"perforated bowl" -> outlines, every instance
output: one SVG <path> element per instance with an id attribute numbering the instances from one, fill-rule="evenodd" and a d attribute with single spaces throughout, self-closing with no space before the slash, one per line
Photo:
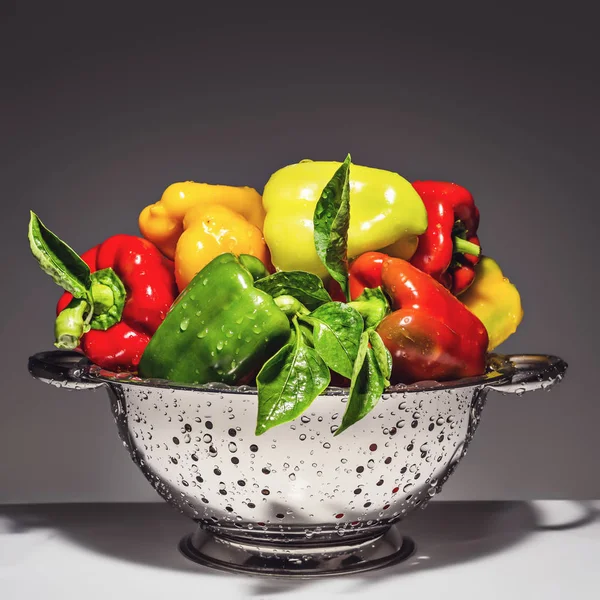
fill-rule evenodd
<path id="1" fill-rule="evenodd" d="M 107 372 L 90 363 L 80 353 L 55 351 L 36 354 L 29 359 L 30 374 L 45 382 L 72 389 L 107 389 L 119 435 L 131 457 L 157 492 L 170 504 L 197 523 L 195 531 L 181 541 L 180 548 L 189 559 L 212 567 L 255 574 L 310 577 L 363 571 L 399 562 L 412 554 L 416 544 L 391 527 L 417 507 L 425 505 L 439 491 L 464 455 L 476 430 L 489 390 L 517 394 L 549 387 L 562 379 L 568 365 L 558 357 L 540 355 L 490 356 L 488 371 L 484 376 L 443 383 L 429 382 L 389 388 L 372 412 L 339 436 L 333 437 L 345 409 L 347 390 L 333 387 L 317 399 L 303 416 L 256 436 L 257 396 L 254 387 L 202 386 L 179 385 Z"/>

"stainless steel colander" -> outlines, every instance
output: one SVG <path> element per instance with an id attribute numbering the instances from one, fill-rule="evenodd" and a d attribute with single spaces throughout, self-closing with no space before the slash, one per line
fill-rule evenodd
<path id="1" fill-rule="evenodd" d="M 300 418 L 255 437 L 257 397 L 255 388 L 214 385 L 192 386 L 111 373 L 93 365 L 79 353 L 54 351 L 36 354 L 29 359 L 30 374 L 43 381 L 71 389 L 106 388 L 119 433 L 131 457 L 157 492 L 168 502 L 197 523 L 196 531 L 182 540 L 179 548 L 192 560 L 220 569 L 279 576 L 319 576 L 368 570 L 401 561 L 413 552 L 415 543 L 390 526 L 438 493 L 465 453 L 476 430 L 489 390 L 517 394 L 549 387 L 562 379 L 568 365 L 558 357 L 540 355 L 490 356 L 488 372 L 480 377 L 444 383 L 429 382 L 389 388 L 371 413 L 336 438 L 333 434 L 346 408 L 347 390 L 330 387 Z"/>

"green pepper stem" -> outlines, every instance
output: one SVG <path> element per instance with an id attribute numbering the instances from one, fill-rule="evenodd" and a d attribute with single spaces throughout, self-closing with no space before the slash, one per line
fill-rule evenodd
<path id="1" fill-rule="evenodd" d="M 86 313 L 91 314 L 90 306 L 87 301 L 80 299 L 73 299 L 69 305 L 59 313 L 55 321 L 55 347 L 62 349 L 74 349 L 78 347 L 81 336 L 89 330 L 88 318 L 86 318 Z"/>
<path id="2" fill-rule="evenodd" d="M 388 311 L 388 306 L 380 301 L 376 298 L 369 300 L 357 300 L 346 303 L 356 310 L 363 318 L 365 322 L 365 326 L 368 328 L 377 326 L 386 315 Z"/>
<path id="3" fill-rule="evenodd" d="M 291 295 L 281 295 L 273 299 L 278 308 L 290 318 L 294 317 L 297 315 L 308 315 L 310 312 L 304 305 Z"/>
<path id="4" fill-rule="evenodd" d="M 93 310 L 94 314 L 101 314 L 110 310 L 115 303 L 114 293 L 109 286 L 99 283 L 94 283 L 91 287 L 91 294 L 94 305 Z"/>
<path id="5" fill-rule="evenodd" d="M 479 245 L 457 236 L 454 236 L 454 253 L 459 253 L 471 255 L 475 256 L 479 256 L 481 252 L 481 249 Z"/>
<path id="6" fill-rule="evenodd" d="M 263 262 L 255 256 L 247 254 L 241 254 L 238 258 L 239 261 L 244 268 L 249 271 L 252 276 L 254 281 L 267 277 L 269 273 Z"/>

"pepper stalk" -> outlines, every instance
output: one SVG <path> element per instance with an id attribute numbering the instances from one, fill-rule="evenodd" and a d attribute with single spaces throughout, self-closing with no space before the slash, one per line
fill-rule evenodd
<path id="1" fill-rule="evenodd" d="M 288 318 L 292 319 L 298 315 L 307 315 L 311 312 L 298 300 L 290 295 L 282 295 L 274 298 L 274 302 L 278 307 Z"/>
<path id="2" fill-rule="evenodd" d="M 452 230 L 453 254 L 464 254 L 479 257 L 481 252 L 481 248 L 479 244 L 472 242 L 467 239 L 467 228 L 461 220 L 456 220 Z"/>
<path id="3" fill-rule="evenodd" d="M 365 288 L 362 294 L 353 301 L 347 303 L 357 310 L 364 320 L 366 328 L 376 328 L 386 315 L 390 313 L 390 305 L 381 287 L 375 288 Z"/>

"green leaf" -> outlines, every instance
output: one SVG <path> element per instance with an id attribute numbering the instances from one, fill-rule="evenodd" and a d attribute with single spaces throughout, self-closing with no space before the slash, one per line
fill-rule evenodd
<path id="1" fill-rule="evenodd" d="M 336 436 L 367 415 L 379 401 L 385 388 L 385 381 L 373 351 L 368 345 L 369 341 L 369 331 L 362 333 L 357 359 L 354 365 L 347 405 L 340 427 L 334 432 Z"/>
<path id="2" fill-rule="evenodd" d="M 31 251 L 41 267 L 57 284 L 77 298 L 91 301 L 90 293 L 91 281 L 90 270 L 86 263 L 69 246 L 43 225 L 35 213 L 30 210 L 30 219 L 28 231 L 28 237 Z"/>
<path id="3" fill-rule="evenodd" d="M 295 330 L 291 341 L 266 362 L 257 376 L 258 400 L 258 412 L 256 430 L 256 435 L 260 435 L 272 427 L 292 420 L 300 416 L 327 387 L 330 381 L 330 371 L 315 349 L 309 346 L 306 342 L 296 317 L 293 321 Z"/>
<path id="4" fill-rule="evenodd" d="M 330 302 L 319 307 L 308 316 L 302 318 L 306 321 L 313 324 L 313 339 L 314 347 L 330 369 L 348 378 L 352 377 L 353 366 L 355 362 L 364 325 L 361 315 L 349 305 L 338 302 Z"/>
<path id="5" fill-rule="evenodd" d="M 124 285 L 112 268 L 107 268 L 91 274 L 92 285 L 91 288 L 92 297 L 94 302 L 94 314 L 90 322 L 91 329 L 106 330 L 121 320 L 123 310 L 126 298 L 126 291 Z"/>
<path id="6" fill-rule="evenodd" d="M 319 306 L 331 301 L 331 297 L 325 289 L 322 280 L 316 275 L 302 271 L 283 271 L 272 274 L 253 283 L 255 287 L 269 294 L 274 298 L 284 295 L 288 295 L 292 296 L 302 303 L 310 310 L 314 310 Z"/>
<path id="7" fill-rule="evenodd" d="M 315 246 L 317 254 L 330 274 L 340 285 L 347 299 L 349 299 L 348 278 L 348 261 L 347 254 L 348 232 L 350 217 L 350 191 L 349 182 L 351 158 L 349 154 L 323 190 L 315 208 L 313 217 Z"/>
<path id="8" fill-rule="evenodd" d="M 387 348 L 378 332 L 373 329 L 369 329 L 369 340 L 373 351 L 374 357 L 377 362 L 380 371 L 384 379 L 385 387 L 389 386 L 392 369 L 392 358 L 391 354 Z"/>
<path id="9" fill-rule="evenodd" d="M 361 295 L 348 304 L 355 308 L 361 315 L 364 319 L 366 328 L 376 328 L 386 315 L 390 313 L 390 306 L 387 298 L 381 287 L 375 288 L 365 288 Z"/>

